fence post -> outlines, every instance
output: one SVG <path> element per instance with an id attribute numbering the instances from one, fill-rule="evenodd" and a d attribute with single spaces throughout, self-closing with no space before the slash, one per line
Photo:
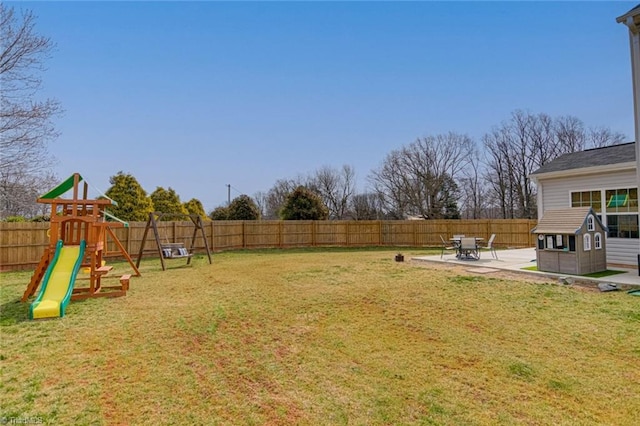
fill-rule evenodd
<path id="1" fill-rule="evenodd" d="M 311 227 L 311 241 L 312 247 L 315 247 L 317 245 L 316 236 L 316 225 L 317 221 L 316 220 L 312 220 Z"/>
<path id="2" fill-rule="evenodd" d="M 350 245 L 350 221 L 346 223 L 346 227 L 345 232 L 346 233 L 345 238 L 345 243 L 347 247 Z"/>
<path id="3" fill-rule="evenodd" d="M 209 220 L 210 226 L 210 237 L 211 241 L 210 248 L 211 246 L 211 251 L 213 251 L 215 247 L 214 244 L 214 222 L 212 219 L 210 222 Z"/>
<path id="4" fill-rule="evenodd" d="M 126 231 L 125 233 L 127 241 L 126 248 L 127 252 L 129 253 L 133 252 L 131 250 L 131 229 L 130 225 L 126 227 Z"/>

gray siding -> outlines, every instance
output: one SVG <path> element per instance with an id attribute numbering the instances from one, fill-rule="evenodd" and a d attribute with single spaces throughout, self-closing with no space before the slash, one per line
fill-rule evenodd
<path id="1" fill-rule="evenodd" d="M 621 172 L 613 173 L 602 173 L 597 175 L 568 177 L 551 179 L 540 180 L 543 185 L 542 201 L 544 210 L 567 208 L 571 207 L 570 192 L 580 191 L 624 188 L 628 187 L 632 188 L 637 186 L 636 175 L 634 169 Z"/>
<path id="2" fill-rule="evenodd" d="M 584 245 L 580 248 L 581 252 L 578 254 L 579 264 L 578 269 L 580 274 L 586 274 L 604 271 L 607 269 L 606 260 L 604 254 L 606 249 L 595 249 L 593 237 L 594 233 L 590 233 L 592 239 L 591 242 L 591 250 L 587 251 L 584 251 Z M 578 238 L 582 239 L 582 234 Z"/>
<path id="3" fill-rule="evenodd" d="M 560 273 L 577 274 L 581 273 L 578 268 L 578 262 L 577 258 L 576 253 L 557 252 L 555 253 L 558 258 L 559 270 Z"/>
<path id="4" fill-rule="evenodd" d="M 626 170 L 620 172 L 600 173 L 596 175 L 590 175 L 574 176 L 550 179 L 540 179 L 542 190 L 540 211 L 552 209 L 558 209 L 571 207 L 570 192 L 593 190 L 602 190 L 624 188 L 633 188 L 637 186 L 635 170 Z M 640 252 L 640 239 L 633 239 L 606 238 L 607 263 L 637 266 L 637 256 Z"/>
<path id="5" fill-rule="evenodd" d="M 538 270 L 542 271 L 559 273 L 574 274 L 574 275 L 579 273 L 577 266 L 577 261 L 576 252 L 564 252 L 560 250 L 543 250 L 537 249 L 537 262 Z"/>
<path id="6" fill-rule="evenodd" d="M 634 266 L 637 265 L 637 255 L 640 254 L 640 240 L 636 239 L 630 239 L 608 238 L 606 249 L 607 261 L 608 263 Z"/>

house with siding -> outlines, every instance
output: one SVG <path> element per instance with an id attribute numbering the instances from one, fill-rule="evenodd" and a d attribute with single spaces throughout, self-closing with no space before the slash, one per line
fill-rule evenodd
<path id="1" fill-rule="evenodd" d="M 593 149 L 563 155 L 539 168 L 531 176 L 538 188 L 537 197 L 538 217 L 542 218 L 547 210 L 581 207 L 591 207 L 602 223 L 608 230 L 606 238 L 606 253 L 607 263 L 611 266 L 618 266 L 636 267 L 640 250 L 640 244 L 636 150 L 636 143 L 628 143 Z"/>

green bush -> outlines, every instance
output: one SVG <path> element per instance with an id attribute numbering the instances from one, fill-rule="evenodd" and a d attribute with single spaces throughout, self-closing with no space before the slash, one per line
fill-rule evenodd
<path id="1" fill-rule="evenodd" d="M 260 217 L 260 213 L 259 209 L 254 201 L 248 196 L 243 194 L 237 197 L 232 201 L 227 209 L 228 211 L 228 220 L 258 220 Z"/>
<path id="2" fill-rule="evenodd" d="M 30 221 L 33 222 L 50 222 L 50 216 L 40 215 L 41 216 L 36 216 L 31 219 Z"/>
<path id="3" fill-rule="evenodd" d="M 229 212 L 227 207 L 221 206 L 213 210 L 209 215 L 210 219 L 213 220 L 228 220 L 229 216 Z"/>
<path id="4" fill-rule="evenodd" d="M 26 222 L 26 219 L 22 216 L 10 216 L 5 219 L 6 222 Z"/>
<path id="5" fill-rule="evenodd" d="M 329 212 L 328 209 L 323 203 L 319 196 L 304 186 L 298 186 L 293 192 L 288 195 L 280 212 L 280 218 L 283 220 L 327 220 Z"/>

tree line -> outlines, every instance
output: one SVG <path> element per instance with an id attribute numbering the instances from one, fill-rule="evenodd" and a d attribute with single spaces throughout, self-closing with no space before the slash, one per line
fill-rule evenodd
<path id="1" fill-rule="evenodd" d="M 388 153 L 380 165 L 366 175 L 367 189 L 363 192 L 356 192 L 356 170 L 350 165 L 335 167 L 326 165 L 304 176 L 278 179 L 267 192 L 258 192 L 252 197 L 242 194 L 227 205 L 215 207 L 208 215 L 213 220 L 297 219 L 359 220 L 419 218 L 423 219 L 488 218 L 536 218 L 536 188 L 529 175 L 534 171 L 562 154 L 623 143 L 626 136 L 605 127 L 588 127 L 575 116 L 553 116 L 516 109 L 506 120 L 494 126 L 477 141 L 467 135 L 455 132 L 423 136 Z M 29 10 L 18 16 L 13 9 L 0 2 L 0 77 L 2 84 L 0 119 L 0 219 L 42 217 L 42 207 L 34 201 L 56 182 L 46 145 L 58 136 L 52 121 L 63 112 L 58 102 L 51 99 L 40 100 L 36 96 L 42 85 L 40 73 L 54 46 L 51 40 L 34 33 L 35 19 Z M 112 213 L 124 220 L 146 220 L 149 210 L 180 214 L 194 213 L 206 216 L 202 203 L 195 198 L 183 204 L 173 189 L 159 187 L 148 196 L 132 175 L 119 172 L 109 180 L 112 186 L 105 194 L 119 203 Z"/>
<path id="2" fill-rule="evenodd" d="M 547 114 L 516 110 L 510 117 L 484 134 L 478 144 L 467 135 L 453 132 L 422 137 L 387 154 L 379 167 L 371 171 L 367 177 L 368 191 L 360 194 L 355 192 L 355 170 L 346 164 L 339 169 L 325 166 L 303 178 L 278 180 L 269 191 L 257 193 L 254 198 L 264 218 L 276 218 L 286 196 L 297 186 L 303 186 L 318 195 L 329 211 L 328 219 L 350 219 L 354 220 L 419 218 L 424 219 L 537 218 L 536 187 L 530 176 L 532 172 L 563 154 L 624 143 L 625 135 L 605 127 L 588 127 L 579 119 L 573 116 L 553 117 Z"/>

